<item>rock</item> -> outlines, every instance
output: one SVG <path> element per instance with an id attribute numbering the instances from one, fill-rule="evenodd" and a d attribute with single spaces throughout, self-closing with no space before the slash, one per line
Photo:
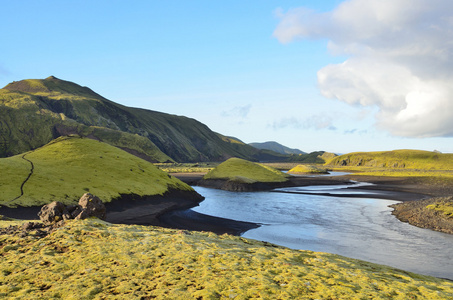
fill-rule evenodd
<path id="1" fill-rule="evenodd" d="M 87 218 L 92 217 L 96 217 L 100 219 L 105 220 L 106 216 L 106 210 L 105 206 L 99 198 L 89 193 L 85 193 L 80 199 L 78 205 L 71 205 L 65 206 L 62 202 L 55 201 L 49 204 L 43 206 L 38 214 L 41 221 L 45 224 L 51 224 L 56 223 L 62 220 L 76 219 L 78 220 Z"/>
<path id="2" fill-rule="evenodd" d="M 30 231 L 36 229 L 41 229 L 45 227 L 43 224 L 34 222 L 27 222 L 23 224 L 21 228 L 25 231 Z"/>
<path id="3" fill-rule="evenodd" d="M 41 221 L 45 224 L 50 224 L 64 220 L 71 219 L 71 215 L 68 212 L 65 205 L 63 203 L 56 201 L 55 201 L 51 203 L 43 206 L 38 214 L 39 217 Z"/>
<path id="4" fill-rule="evenodd" d="M 106 216 L 106 210 L 105 206 L 102 201 L 98 197 L 93 195 L 89 193 L 86 193 L 80 198 L 79 203 L 80 208 L 81 206 L 81 212 L 74 218 L 77 219 L 84 219 L 90 217 L 96 217 L 102 220 L 105 220 Z"/>
<path id="5" fill-rule="evenodd" d="M 82 209 L 80 205 L 68 205 L 67 208 L 68 212 L 71 216 L 72 219 L 75 219 L 82 211 Z"/>

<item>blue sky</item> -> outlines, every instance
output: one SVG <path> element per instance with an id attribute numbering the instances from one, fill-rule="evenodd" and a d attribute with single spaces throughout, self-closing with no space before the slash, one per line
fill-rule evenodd
<path id="1" fill-rule="evenodd" d="M 2 42 L 0 49 L 0 85 L 4 86 L 10 82 L 30 78 L 45 78 L 51 75 L 89 87 L 110 100 L 129 106 L 138 107 L 195 118 L 217 132 L 249 142 L 275 141 L 307 152 L 321 150 L 339 153 L 401 149 L 417 149 L 453 152 L 453 107 L 447 82 L 451 82 L 451 47 L 446 41 L 453 26 L 449 15 L 453 10 L 449 1 L 396 0 L 390 1 L 358 0 L 342 1 L 72 1 L 2 1 Z"/>

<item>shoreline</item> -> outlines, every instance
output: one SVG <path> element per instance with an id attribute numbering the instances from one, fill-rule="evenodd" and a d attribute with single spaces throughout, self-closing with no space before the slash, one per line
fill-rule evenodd
<path id="1" fill-rule="evenodd" d="M 346 197 L 359 198 L 370 198 L 400 201 L 406 207 L 419 207 L 421 203 L 437 197 L 444 197 L 453 195 L 453 187 L 449 186 L 433 184 L 423 178 L 411 177 L 398 177 L 372 176 L 348 174 L 337 176 L 322 176 L 318 177 L 308 176 L 303 176 L 293 177 L 288 185 L 294 187 L 299 186 L 342 185 L 352 184 L 354 182 L 362 182 L 371 183 L 371 185 L 360 186 L 356 187 L 352 186 L 348 189 L 361 191 L 361 194 L 349 193 L 335 194 L 327 192 L 308 192 L 304 194 L 324 196 Z M 453 226 L 445 227 L 438 224 L 445 224 L 445 222 L 435 222 L 435 226 L 413 222 L 414 216 L 418 219 L 421 217 L 415 215 L 411 218 L 406 215 L 402 217 L 402 214 L 396 211 L 397 205 L 389 206 L 393 209 L 392 213 L 400 222 L 407 222 L 411 225 L 449 233 L 445 228 L 449 228 Z M 203 174 L 199 173 L 192 174 L 190 173 L 175 174 L 172 175 L 192 185 L 196 185 L 198 181 L 202 179 Z M 199 218 L 192 220 L 190 214 L 178 214 L 173 216 L 178 218 L 180 228 L 184 227 L 184 224 L 191 224 L 192 221 L 199 221 Z M 210 220 L 206 219 L 204 223 L 204 230 L 212 230 L 216 226 L 214 218 Z M 278 193 L 293 193 L 288 191 L 270 191 Z M 424 216 L 423 219 L 429 219 Z"/>
<path id="2" fill-rule="evenodd" d="M 219 234 L 229 233 L 227 234 L 239 235 L 248 230 L 259 227 L 260 224 L 232 220 L 210 216 L 194 212 L 189 208 L 196 207 L 204 198 L 200 194 L 192 195 L 183 192 L 173 191 L 164 196 L 152 196 L 131 200 L 134 195 L 122 195 L 121 200 L 115 200 L 109 203 L 105 203 L 107 211 L 107 217 L 106 221 L 118 224 L 133 224 L 155 226 L 184 230 L 209 231 Z M 420 200 L 447 195 L 450 190 L 445 191 L 429 184 L 422 184 L 412 178 L 396 178 L 380 176 L 348 175 L 336 176 L 306 177 L 300 176 L 291 178 L 290 186 L 337 185 L 351 184 L 351 181 L 366 182 L 374 184 L 360 187 L 351 187 L 351 189 L 364 191 L 360 195 L 349 193 L 340 195 L 336 194 L 310 192 L 309 194 L 342 197 L 371 198 L 393 200 L 405 202 L 413 200 Z M 41 207 L 20 207 L 16 208 L 0 207 L 0 213 L 8 217 L 19 219 L 39 220 L 37 214 Z M 205 173 L 173 173 L 172 175 L 191 185 L 197 185 Z"/>
<path id="3" fill-rule="evenodd" d="M 360 195 L 354 194 L 344 194 L 345 197 L 373 198 L 400 201 L 405 201 L 420 200 L 433 197 L 447 196 L 453 194 L 453 186 L 451 189 L 443 190 L 436 186 L 427 184 L 423 185 L 416 179 L 408 177 L 365 176 L 349 174 L 350 175 L 330 176 L 296 176 L 291 178 L 289 182 L 281 187 L 298 187 L 309 186 L 332 185 L 343 185 L 352 184 L 352 182 L 362 182 L 371 183 L 374 185 L 355 187 L 350 187 L 351 190 L 358 190 L 369 191 L 369 194 L 364 194 Z M 205 173 L 171 173 L 171 175 L 176 177 L 182 181 L 193 186 L 198 184 Z M 309 193 L 313 194 L 331 196 L 342 196 L 344 195 L 334 195 L 318 193 Z"/>
<path id="4" fill-rule="evenodd" d="M 412 192 L 410 186 L 406 178 L 395 178 L 347 175 L 339 176 L 306 177 L 300 176 L 291 178 L 290 186 L 337 185 L 352 184 L 351 181 L 368 182 L 373 183 L 373 185 L 358 187 L 351 187 L 351 189 L 357 189 L 370 192 L 367 194 L 345 194 L 341 195 L 324 193 L 319 193 L 313 192 L 308 194 L 342 197 L 370 198 L 392 200 L 405 202 L 413 200 L 420 200 L 433 197 L 427 193 L 428 188 L 423 189 L 419 188 Z M 211 231 L 220 234 L 226 233 L 238 235 L 250 229 L 256 228 L 260 226 L 259 224 L 238 221 L 209 216 L 189 210 L 173 210 L 162 215 L 157 219 L 161 222 L 158 226 L 171 228 L 201 231 Z M 190 185 L 196 185 L 202 178 L 205 173 L 172 173 L 171 175 Z M 435 189 L 430 191 L 434 192 Z"/>

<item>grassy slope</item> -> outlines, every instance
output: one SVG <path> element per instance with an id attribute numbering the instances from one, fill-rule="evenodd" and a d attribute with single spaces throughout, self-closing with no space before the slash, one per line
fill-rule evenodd
<path id="1" fill-rule="evenodd" d="M 318 167 L 317 166 L 307 165 L 297 165 L 297 166 L 289 170 L 288 173 L 293 174 L 307 174 L 305 173 L 312 174 L 328 174 L 327 169 Z"/>
<path id="2" fill-rule="evenodd" d="M 237 158 L 231 158 L 219 165 L 204 176 L 204 179 L 222 179 L 229 180 L 252 183 L 255 182 L 283 182 L 288 179 L 288 175 L 270 167 L 264 165 L 251 162 Z"/>
<path id="3" fill-rule="evenodd" d="M 288 159 L 289 162 L 310 163 L 324 164 L 326 161 L 330 161 L 332 158 L 336 156 L 336 154 L 328 152 L 322 151 L 317 151 L 313 152 L 304 154 L 295 154 L 291 155 Z"/>
<path id="4" fill-rule="evenodd" d="M 253 159 L 256 153 L 252 153 L 249 145 L 235 144 L 225 141 L 205 125 L 193 119 L 143 109 L 126 107 L 108 100 L 89 89 L 68 81 L 61 80 L 54 77 L 50 77 L 43 80 L 32 79 L 12 83 L 0 90 L 0 158 L 21 153 L 43 145 L 59 135 L 64 135 L 71 133 L 80 135 L 88 133 L 106 142 L 119 147 L 124 147 L 124 143 L 118 145 L 112 137 L 113 133 L 123 132 L 123 135 L 128 134 L 128 143 L 134 150 L 145 154 L 160 162 L 173 161 L 219 161 L 234 156 Z M 148 139 L 148 145 L 144 145 L 143 139 Z M 157 152 L 152 155 L 148 152 Z"/>
<path id="5" fill-rule="evenodd" d="M 78 115 L 89 116 L 82 111 L 90 110 L 91 106 L 87 105 L 86 101 L 99 102 L 97 99 L 91 98 L 89 92 L 83 96 L 79 94 L 61 94 L 57 92 L 47 93 L 35 91 L 33 95 L 6 89 L 0 89 L 0 157 L 16 155 L 39 147 L 49 142 L 58 135 L 77 134 L 93 137 L 118 147 L 131 149 L 153 161 L 169 161 L 173 160 L 163 153 L 148 139 L 139 135 L 121 131 L 116 128 L 105 128 L 110 124 L 99 116 L 85 119 L 80 118 L 76 121 L 70 117 L 75 117 L 76 111 Z M 49 106 L 49 99 L 56 103 L 61 106 L 60 109 Z M 98 126 L 89 126 L 81 123 L 89 124 L 93 123 Z M 28 80 L 27 82 L 35 82 L 35 80 Z M 66 110 L 64 107 L 71 107 Z"/>
<path id="6" fill-rule="evenodd" d="M 19 299 L 172 299 L 446 299 L 453 297 L 453 285 L 451 281 L 411 273 L 384 266 L 331 254 L 294 250 L 229 235 L 218 236 L 211 233 L 188 232 L 144 226 L 113 225 L 94 220 L 72 221 L 49 236 L 41 239 L 30 237 L 20 238 L 16 236 L 0 235 L 0 296 Z M 18 222 L 0 221 L 0 226 L 7 226 Z"/>
<path id="7" fill-rule="evenodd" d="M 375 175 L 382 176 L 405 176 L 453 178 L 453 154 L 445 154 L 433 152 L 416 150 L 393 150 L 395 151 L 372 152 L 361 152 L 345 154 L 334 158 L 325 164 L 336 169 L 341 168 L 361 172 L 357 174 Z"/>
<path id="8" fill-rule="evenodd" d="M 361 166 L 377 167 L 398 168 L 434 170 L 453 170 L 453 154 L 445 154 L 433 152 L 417 150 L 393 150 L 395 151 L 371 152 L 360 152 L 347 154 L 336 157 L 329 161 L 329 164 L 334 165 Z"/>
<path id="9" fill-rule="evenodd" d="M 34 172 L 24 186 L 24 195 L 16 200 L 10 201 L 20 195 L 20 186 L 30 172 L 31 164 L 23 159 L 22 155 L 0 159 L 0 170 L 2 170 L 0 178 L 0 204 L 10 206 L 18 205 L 27 206 L 36 206 L 45 204 L 55 200 L 67 203 L 77 202 L 81 195 L 88 191 L 98 196 L 105 202 L 109 202 L 123 194 L 152 195 L 163 194 L 170 188 L 186 190 L 192 190 L 189 186 L 159 170 L 152 164 L 117 148 L 101 142 L 85 138 L 71 137 L 66 137 L 58 139 L 39 149 L 26 153 L 24 157 L 34 164 Z"/>

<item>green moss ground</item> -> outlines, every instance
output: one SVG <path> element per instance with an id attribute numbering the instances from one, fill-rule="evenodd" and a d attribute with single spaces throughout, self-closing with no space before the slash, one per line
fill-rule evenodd
<path id="1" fill-rule="evenodd" d="M 56 140 L 34 151 L 13 157 L 0 159 L 0 204 L 12 207 L 17 205 L 26 206 L 39 206 L 54 201 L 60 201 L 67 204 L 76 202 L 86 192 L 90 192 L 98 196 L 105 202 L 109 202 L 122 194 L 151 195 L 161 195 L 170 189 L 192 190 L 192 188 L 175 178 L 160 170 L 150 163 L 117 148 L 104 143 L 86 138 L 74 137 L 65 137 Z M 31 161 L 34 167 L 33 173 L 23 187 L 24 195 L 20 197 L 20 187 L 27 177 L 31 169 Z"/>
<path id="2" fill-rule="evenodd" d="M 372 152 L 361 152 L 351 153 L 335 157 L 326 163 L 335 166 L 356 166 L 380 168 L 385 168 L 423 170 L 453 170 L 453 154 L 444 154 L 435 152 L 416 150 L 396 150 L 392 151 Z"/>
<path id="3" fill-rule="evenodd" d="M 262 182 L 284 182 L 288 180 L 288 176 L 280 171 L 268 166 L 251 162 L 237 158 L 231 158 L 222 163 L 212 170 L 207 173 L 202 179 L 218 179 L 229 180 L 247 183 Z"/>
<path id="4" fill-rule="evenodd" d="M 328 174 L 328 172 L 326 168 L 322 168 L 317 166 L 309 165 L 297 165 L 297 166 L 289 170 L 288 173 L 293 174 Z"/>
<path id="5" fill-rule="evenodd" d="M 335 157 L 324 165 L 327 167 L 339 171 L 352 171 L 356 175 L 380 176 L 397 177 L 417 177 L 427 182 L 438 184 L 450 184 L 453 180 L 453 154 L 448 153 L 444 154 L 435 152 L 415 150 L 397 150 L 393 151 L 373 152 L 363 152 L 351 153 Z"/>
<path id="6" fill-rule="evenodd" d="M 451 220 L 453 220 L 453 197 L 446 197 L 444 198 L 440 198 L 437 202 L 427 206 L 428 209 L 430 209 L 441 212 L 443 215 Z"/>
<path id="7" fill-rule="evenodd" d="M 94 219 L 79 221 L 72 221 L 45 238 L 39 239 L 29 236 L 23 238 L 7 235 L 0 235 L 0 296 L 4 299 L 448 299 L 453 297 L 453 282 L 398 270 L 388 267 L 326 253 L 293 250 L 265 243 L 228 235 L 219 236 L 211 233 L 190 232 L 143 226 L 114 225 Z M 0 226 L 7 226 L 18 222 L 0 221 Z"/>

